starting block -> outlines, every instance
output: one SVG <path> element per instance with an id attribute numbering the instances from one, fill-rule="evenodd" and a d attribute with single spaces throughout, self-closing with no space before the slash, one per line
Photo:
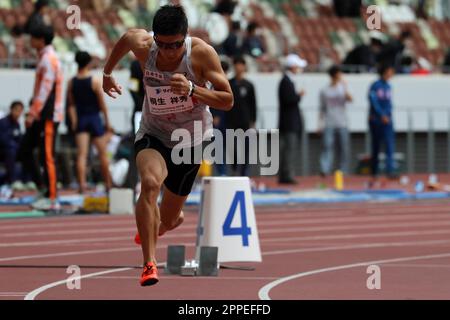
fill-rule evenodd
<path id="1" fill-rule="evenodd" d="M 181 246 L 170 245 L 169 247 L 168 245 L 167 257 L 167 261 L 165 271 L 166 274 L 181 274 L 181 269 L 185 264 L 185 246 Z"/>
<path id="2" fill-rule="evenodd" d="M 219 265 L 218 262 L 218 247 L 200 247 L 200 258 L 197 273 L 198 276 L 218 276 Z"/>
<path id="3" fill-rule="evenodd" d="M 218 262 L 218 247 L 200 247 L 200 260 L 185 260 L 185 246 L 169 246 L 168 249 L 167 262 L 165 270 L 165 274 L 176 274 L 184 276 L 218 276 L 219 265 Z"/>

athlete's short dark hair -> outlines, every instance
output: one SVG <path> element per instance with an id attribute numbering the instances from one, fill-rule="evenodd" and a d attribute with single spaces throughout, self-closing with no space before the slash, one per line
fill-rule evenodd
<path id="1" fill-rule="evenodd" d="M 83 69 L 84 68 L 92 61 L 92 57 L 91 56 L 88 52 L 83 51 L 79 51 L 76 53 L 75 60 L 79 69 Z"/>
<path id="2" fill-rule="evenodd" d="M 184 10 L 182 6 L 176 5 L 165 5 L 160 8 L 156 13 L 153 20 L 153 31 L 155 35 L 165 35 L 163 36 L 180 34 L 186 36 L 188 29 L 188 22 L 187 17 Z"/>
<path id="3" fill-rule="evenodd" d="M 31 37 L 38 39 L 44 39 L 46 45 L 50 45 L 53 41 L 54 37 L 54 30 L 52 26 L 47 25 L 43 24 L 39 24 L 31 30 Z"/>

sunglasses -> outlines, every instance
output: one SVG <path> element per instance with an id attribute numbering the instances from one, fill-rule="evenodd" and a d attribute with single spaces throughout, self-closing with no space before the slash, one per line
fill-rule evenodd
<path id="1" fill-rule="evenodd" d="M 166 49 L 173 50 L 181 48 L 184 44 L 185 43 L 185 39 L 178 41 L 170 43 L 163 42 L 159 41 L 155 36 L 154 39 L 154 40 L 157 46 L 161 49 Z"/>

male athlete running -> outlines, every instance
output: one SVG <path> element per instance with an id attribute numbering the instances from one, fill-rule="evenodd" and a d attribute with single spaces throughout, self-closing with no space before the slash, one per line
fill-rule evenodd
<path id="1" fill-rule="evenodd" d="M 141 124 L 136 137 L 135 149 L 137 166 L 141 179 L 141 193 L 136 206 L 136 221 L 142 247 L 144 262 L 144 268 L 140 282 L 142 286 L 152 285 L 158 282 L 158 276 L 156 264 L 156 251 L 157 237 L 179 226 L 184 220 L 182 208 L 190 192 L 200 166 L 195 163 L 175 165 L 171 158 L 172 149 L 177 146 L 178 141 L 171 141 L 172 131 L 181 128 L 187 129 L 193 138 L 190 145 L 183 145 L 183 152 L 194 154 L 194 148 L 201 148 L 204 137 L 194 135 L 194 121 L 202 122 L 203 132 L 212 129 L 212 117 L 208 107 L 224 110 L 231 110 L 233 103 L 233 95 L 226 76 L 221 67 L 220 59 L 213 48 L 200 39 L 187 36 L 188 22 L 183 7 L 168 5 L 160 8 L 155 15 L 153 22 L 153 36 L 145 30 L 129 30 L 116 44 L 104 68 L 103 90 L 114 99 L 117 94 L 122 94 L 122 87 L 117 84 L 111 74 L 115 66 L 129 51 L 133 52 L 139 61 L 143 70 L 146 93 Z M 158 208 L 157 199 L 163 185 L 162 202 Z"/>

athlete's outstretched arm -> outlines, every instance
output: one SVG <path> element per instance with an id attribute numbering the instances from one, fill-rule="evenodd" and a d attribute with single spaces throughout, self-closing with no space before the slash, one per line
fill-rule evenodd
<path id="1" fill-rule="evenodd" d="M 135 54 L 139 61 L 146 61 L 152 41 L 152 37 L 146 30 L 140 29 L 131 29 L 126 32 L 116 44 L 113 49 L 104 67 L 104 73 L 107 75 L 111 75 L 111 74 L 115 67 L 123 57 L 131 51 Z M 122 87 L 117 84 L 112 76 L 103 76 L 103 91 L 111 97 L 116 99 L 115 93 L 122 94 Z"/>

